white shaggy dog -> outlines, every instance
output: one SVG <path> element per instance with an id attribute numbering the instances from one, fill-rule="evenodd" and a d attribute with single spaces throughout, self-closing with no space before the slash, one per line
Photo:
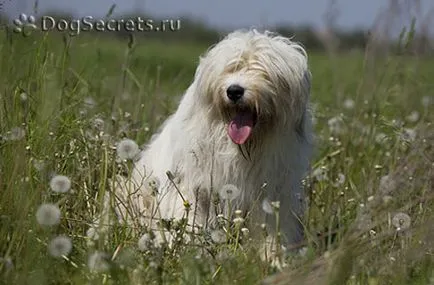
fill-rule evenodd
<path id="1" fill-rule="evenodd" d="M 134 189 L 124 186 L 117 190 L 117 195 L 121 202 L 118 206 L 118 213 L 146 225 L 155 226 L 151 218 L 178 219 L 186 217 L 190 225 L 197 224 L 211 228 L 215 227 L 218 213 L 227 213 L 229 203 L 218 205 L 212 195 L 228 189 L 240 193 L 227 193 L 226 198 L 233 199 L 230 204 L 233 210 L 241 210 L 249 227 L 258 234 L 257 227 L 265 222 L 272 235 L 275 224 L 274 215 L 267 214 L 261 205 L 264 200 L 280 202 L 279 218 L 282 244 L 298 243 L 302 238 L 303 232 L 299 219 L 303 212 L 304 196 L 300 182 L 308 168 L 308 162 L 311 152 L 311 120 L 308 108 L 310 77 L 305 50 L 299 45 L 286 38 L 268 32 L 262 33 L 255 30 L 233 32 L 212 48 L 201 58 L 193 82 L 184 95 L 177 110 L 164 124 L 160 133 L 155 135 L 136 163 L 133 175 Z"/>

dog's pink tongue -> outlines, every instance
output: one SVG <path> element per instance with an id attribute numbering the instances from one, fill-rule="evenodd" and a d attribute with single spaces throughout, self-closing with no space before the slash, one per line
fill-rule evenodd
<path id="1" fill-rule="evenodd" d="M 244 144 L 250 136 L 254 122 L 253 115 L 251 112 L 240 112 L 230 121 L 228 129 L 228 134 L 234 143 L 239 144 Z"/>

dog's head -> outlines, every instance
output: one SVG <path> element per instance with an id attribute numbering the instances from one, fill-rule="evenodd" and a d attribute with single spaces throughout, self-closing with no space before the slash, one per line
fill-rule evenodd
<path id="1" fill-rule="evenodd" d="M 201 60 L 195 76 L 195 82 L 199 98 L 195 98 L 202 104 L 201 108 L 209 108 L 212 119 L 223 120 L 227 125 L 227 133 L 234 143 L 241 145 L 248 141 L 252 136 L 263 136 L 274 131 L 282 132 L 282 128 L 299 128 L 304 116 L 310 90 L 310 73 L 308 69 L 306 52 L 301 46 L 286 38 L 268 32 L 262 33 L 255 30 L 233 32 L 212 48 L 208 52 Z"/>

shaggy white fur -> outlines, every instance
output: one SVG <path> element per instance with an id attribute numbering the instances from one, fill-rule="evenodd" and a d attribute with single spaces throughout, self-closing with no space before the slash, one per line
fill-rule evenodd
<path id="1" fill-rule="evenodd" d="M 118 214 L 140 224 L 154 225 L 151 220 L 187 217 L 190 225 L 197 224 L 211 228 L 216 225 L 216 215 L 227 212 L 228 203 L 216 203 L 214 195 L 229 184 L 237 187 L 240 193 L 230 204 L 233 210 L 241 210 L 251 231 L 258 233 L 258 226 L 265 223 L 272 234 L 275 227 L 274 215 L 267 214 L 261 207 L 263 199 L 280 202 L 279 218 L 282 242 L 286 244 L 299 242 L 303 236 L 303 230 L 299 220 L 304 210 L 304 194 L 300 183 L 307 169 L 312 147 L 311 140 L 311 121 L 308 105 L 310 89 L 310 74 L 305 50 L 298 44 L 287 38 L 268 32 L 261 33 L 255 30 L 233 32 L 213 47 L 201 58 L 193 82 L 184 95 L 177 110 L 164 124 L 160 132 L 153 137 L 136 164 L 132 179 L 134 183 L 116 189 L 119 200 Z M 186 207 L 190 209 L 187 216 Z"/>

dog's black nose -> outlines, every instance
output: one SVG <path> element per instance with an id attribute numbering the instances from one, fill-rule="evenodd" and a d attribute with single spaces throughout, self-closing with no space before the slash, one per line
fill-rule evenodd
<path id="1" fill-rule="evenodd" d="M 233 84 L 229 86 L 226 91 L 227 95 L 227 96 L 231 101 L 236 102 L 241 98 L 244 94 L 245 89 L 239 85 L 237 84 Z"/>

